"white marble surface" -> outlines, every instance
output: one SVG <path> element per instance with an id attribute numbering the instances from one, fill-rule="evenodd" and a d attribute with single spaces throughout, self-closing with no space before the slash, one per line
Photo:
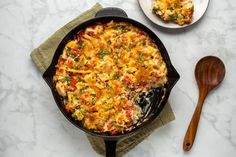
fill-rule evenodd
<path id="1" fill-rule="evenodd" d="M 174 31 L 163 30 L 147 20 L 141 11 L 136 0 L 101 0 L 100 3 L 105 6 L 117 6 L 122 8 L 127 12 L 130 17 L 142 22 L 152 29 L 160 38 L 165 45 L 174 64 L 181 76 L 181 79 L 175 87 L 169 99 L 171 103 L 176 116 L 176 120 L 165 126 L 157 130 L 148 138 L 125 156 L 128 157 L 201 157 L 236 157 L 236 95 L 235 84 L 236 74 L 235 70 L 236 64 L 236 4 L 235 0 L 212 0 L 205 16 L 200 22 L 184 30 Z M 30 56 L 30 52 L 42 42 L 51 34 L 66 23 L 96 3 L 97 0 L 6 0 L 0 0 L 0 7 L 0 125 L 0 157 L 16 157 L 20 156 L 29 157 L 75 157 L 90 157 L 99 156 L 91 148 L 83 132 L 76 128 L 65 119 L 56 106 L 49 89 L 34 65 L 31 60 Z M 197 61 L 202 57 L 207 55 L 215 55 L 220 57 L 225 63 L 227 72 L 224 81 L 220 87 L 209 95 L 205 103 L 196 139 L 192 150 L 188 153 L 184 153 L 182 149 L 183 138 L 189 122 L 197 102 L 198 92 L 193 73 L 194 67 Z"/>

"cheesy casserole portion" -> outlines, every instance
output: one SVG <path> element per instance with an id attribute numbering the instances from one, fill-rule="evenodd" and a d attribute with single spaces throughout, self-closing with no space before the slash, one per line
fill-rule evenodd
<path id="1" fill-rule="evenodd" d="M 152 9 L 153 13 L 154 13 L 159 16 L 165 21 L 172 21 L 182 26 L 182 25 L 186 24 L 191 23 L 193 14 L 194 8 L 192 0 L 154 0 Z"/>
<path id="2" fill-rule="evenodd" d="M 156 45 L 146 33 L 128 23 L 111 21 L 108 23 L 98 23 L 78 32 L 74 39 L 67 43 L 58 61 L 56 73 L 54 77 L 57 92 L 63 97 L 65 108 L 72 116 L 76 120 L 81 121 L 86 128 L 91 129 L 97 132 L 106 132 L 113 135 L 119 133 L 132 129 L 132 125 L 136 124 L 142 115 L 142 110 L 135 102 L 136 96 L 140 93 L 156 87 L 163 86 L 167 81 L 167 70 L 166 65 Z"/>

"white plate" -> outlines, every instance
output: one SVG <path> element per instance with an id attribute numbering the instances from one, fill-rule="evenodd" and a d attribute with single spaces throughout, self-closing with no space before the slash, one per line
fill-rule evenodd
<path id="1" fill-rule="evenodd" d="M 194 7 L 194 11 L 192 21 L 190 24 L 186 24 L 182 26 L 179 26 L 179 25 L 172 22 L 165 22 L 159 17 L 153 13 L 152 12 L 151 7 L 152 9 L 152 4 L 154 0 L 139 0 L 139 3 L 141 8 L 144 13 L 151 21 L 160 26 L 167 28 L 181 28 L 189 26 L 193 24 L 199 20 L 204 14 L 207 9 L 208 5 L 210 0 L 193 0 Z"/>

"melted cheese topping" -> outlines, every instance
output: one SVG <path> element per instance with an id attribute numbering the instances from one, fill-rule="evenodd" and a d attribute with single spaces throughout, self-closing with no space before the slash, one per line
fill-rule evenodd
<path id="1" fill-rule="evenodd" d="M 157 47 L 147 34 L 141 30 L 128 23 L 112 21 L 104 24 L 98 24 L 88 27 L 77 34 L 74 40 L 69 41 L 66 45 L 58 61 L 56 73 L 54 79 L 58 93 L 64 98 L 65 109 L 70 113 L 74 119 L 82 122 L 86 128 L 99 132 L 107 132 L 111 134 L 121 133 L 131 129 L 133 125 L 137 123 L 142 114 L 141 108 L 136 104 L 134 99 L 139 93 L 159 86 L 163 86 L 167 81 L 167 68 Z"/>
<path id="2" fill-rule="evenodd" d="M 192 1 L 193 0 L 154 0 L 152 9 L 153 13 L 154 13 L 159 16 L 165 21 L 172 21 L 180 25 L 183 25 L 191 22 L 194 9 L 194 7 Z"/>

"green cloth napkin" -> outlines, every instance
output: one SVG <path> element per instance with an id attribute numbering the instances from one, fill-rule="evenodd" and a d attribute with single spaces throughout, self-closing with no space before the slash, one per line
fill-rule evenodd
<path id="1" fill-rule="evenodd" d="M 85 21 L 94 17 L 95 15 L 102 7 L 99 3 L 98 3 L 90 9 L 80 15 L 70 22 L 68 23 L 57 31 L 44 42 L 37 48 L 34 49 L 31 54 L 31 57 L 34 62 L 42 74 L 43 74 L 50 64 L 56 49 L 60 42 L 67 33 L 81 23 Z M 167 103 L 160 115 L 150 124 L 144 129 L 141 132 L 134 136 L 125 138 L 120 140 L 117 145 L 117 156 L 122 156 L 134 147 L 141 142 L 147 137 L 157 128 L 162 126 L 175 119 L 175 117 L 169 104 L 170 103 Z M 87 135 L 89 141 L 95 151 L 100 154 L 105 155 L 105 145 L 104 140 L 100 138 Z"/>

